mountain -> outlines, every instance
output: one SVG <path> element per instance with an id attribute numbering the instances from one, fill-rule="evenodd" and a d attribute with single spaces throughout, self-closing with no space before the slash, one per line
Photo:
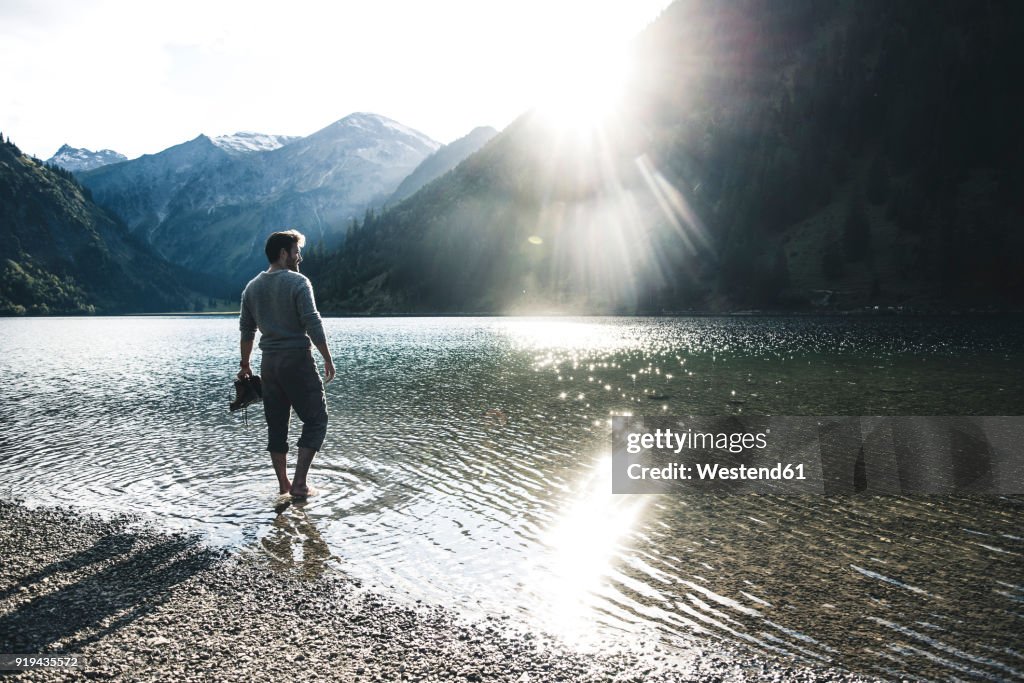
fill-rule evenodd
<path id="1" fill-rule="evenodd" d="M 199 300 L 205 303 L 208 296 L 223 296 L 223 286 L 167 263 L 129 232 L 122 222 L 93 203 L 86 191 L 67 170 L 24 156 L 16 146 L 9 142 L 0 142 L 0 239 L 7 247 L 0 265 L 0 314 L 103 313 L 191 310 Z"/>
<path id="2" fill-rule="evenodd" d="M 441 148 L 422 162 L 410 175 L 405 178 L 391 197 L 388 203 L 396 203 L 410 196 L 424 186 L 453 169 L 466 158 L 480 149 L 499 132 L 491 127 L 477 127 L 465 136 Z"/>
<path id="3" fill-rule="evenodd" d="M 127 157 L 112 150 L 106 149 L 96 152 L 83 148 L 74 148 L 65 143 L 46 163 L 59 166 L 69 171 L 78 172 L 90 170 L 110 164 L 126 161 Z"/>
<path id="4" fill-rule="evenodd" d="M 813 0 L 678 0 L 634 40 L 632 79 L 617 115 L 597 130 L 559 125 L 541 111 L 527 113 L 455 169 L 380 215 L 369 215 L 340 250 L 323 258 L 318 294 L 325 310 L 337 312 L 619 312 L 852 309 L 867 307 L 925 309 L 1019 307 L 1024 288 L 1021 188 L 1024 184 L 1024 101 L 1017 86 L 1021 60 L 1014 29 L 1024 24 L 1024 5 L 1006 0 L 978 4 L 969 0 L 821 2 Z"/>
<path id="5" fill-rule="evenodd" d="M 203 134 L 192 140 L 175 146 L 156 154 L 145 155 L 126 163 L 111 167 L 105 167 L 79 174 L 82 184 L 90 189 L 96 201 L 120 217 L 132 232 L 138 234 L 145 242 L 154 243 L 154 235 L 168 217 L 172 203 L 187 185 L 196 179 L 221 173 L 231 166 L 234 157 Z"/>
<path id="6" fill-rule="evenodd" d="M 263 247 L 266 236 L 275 229 L 296 228 L 311 237 L 312 242 L 338 244 L 343 238 L 346 225 L 369 207 L 383 202 L 418 164 L 441 146 L 425 135 L 379 115 L 356 112 L 307 137 L 289 141 L 274 137 L 272 144 L 287 141 L 283 146 L 240 153 L 241 140 L 250 147 L 269 141 L 272 136 L 230 136 L 233 140 L 212 140 L 204 135 L 156 154 L 81 174 L 81 182 L 91 190 L 97 202 L 122 218 L 129 228 L 171 261 L 202 272 L 220 274 L 240 285 L 265 266 Z"/>
<path id="7" fill-rule="evenodd" d="M 269 151 L 282 147 L 301 138 L 296 136 L 271 135 L 252 132 L 239 132 L 232 135 L 223 135 L 212 139 L 213 144 L 229 152 L 242 153 Z"/>

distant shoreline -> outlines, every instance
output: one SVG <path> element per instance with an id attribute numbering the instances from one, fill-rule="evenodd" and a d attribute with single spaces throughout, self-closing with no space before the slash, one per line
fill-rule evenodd
<path id="1" fill-rule="evenodd" d="M 956 309 L 945 311 L 933 310 L 895 311 L 883 310 L 875 311 L 853 310 L 817 311 L 771 311 L 749 310 L 724 312 L 691 311 L 669 312 L 634 313 L 520 313 L 508 314 L 483 312 L 415 313 L 320 313 L 324 319 L 375 318 L 592 318 L 780 318 L 788 317 L 809 318 L 916 318 L 975 317 L 983 318 L 1024 316 L 1024 310 L 971 310 Z M 97 318 L 112 317 L 169 318 L 192 317 L 238 317 L 239 311 L 232 311 L 139 313 L 15 315 L 0 318 Z"/>

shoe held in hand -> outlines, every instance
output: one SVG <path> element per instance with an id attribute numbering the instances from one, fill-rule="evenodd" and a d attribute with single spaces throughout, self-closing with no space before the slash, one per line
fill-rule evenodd
<path id="1" fill-rule="evenodd" d="M 236 396 L 235 400 L 230 403 L 229 410 L 233 412 L 258 402 L 262 401 L 262 386 L 260 377 L 256 375 L 251 375 L 234 381 Z"/>

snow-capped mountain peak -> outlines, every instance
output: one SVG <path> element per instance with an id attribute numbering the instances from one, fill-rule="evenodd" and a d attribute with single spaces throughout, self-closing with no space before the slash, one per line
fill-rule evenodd
<path id="1" fill-rule="evenodd" d="M 355 112 L 341 119 L 324 130 L 340 127 L 363 129 L 369 132 L 379 133 L 383 129 L 388 129 L 417 143 L 427 148 L 432 152 L 440 148 L 441 144 L 418 131 L 382 115 L 365 112 Z"/>
<path id="2" fill-rule="evenodd" d="M 128 160 L 126 156 L 109 149 L 104 149 L 96 152 L 83 148 L 75 148 L 65 143 L 47 162 L 61 167 L 72 172 L 86 171 L 110 164 Z"/>
<path id="3" fill-rule="evenodd" d="M 295 136 L 276 135 L 242 131 L 231 135 L 218 136 L 212 139 L 213 144 L 230 153 L 244 153 L 270 151 L 280 148 L 300 138 Z"/>

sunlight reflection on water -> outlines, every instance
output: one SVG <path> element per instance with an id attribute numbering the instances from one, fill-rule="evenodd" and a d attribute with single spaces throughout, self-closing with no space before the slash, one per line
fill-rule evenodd
<path id="1" fill-rule="evenodd" d="M 0 402 L 0 489 L 42 504 L 68 504 L 106 512 L 140 512 L 166 525 L 201 529 L 212 541 L 259 554 L 280 569 L 311 576 L 339 568 L 374 585 L 478 614 L 499 611 L 583 645 L 604 646 L 634 632 L 655 633 L 679 649 L 707 636 L 880 673 L 970 671 L 999 678 L 1021 669 L 1011 653 L 1022 650 L 1017 624 L 1024 582 L 1020 502 L 1005 498 L 826 499 L 777 496 L 610 496 L 610 416 L 625 414 L 1021 414 L 1022 325 L 998 320 L 756 318 L 623 319 L 331 319 L 324 321 L 340 377 L 326 388 L 331 419 L 327 441 L 311 472 L 320 494 L 279 514 L 259 407 L 250 410 L 250 426 L 226 411 L 237 361 L 237 322 L 229 317 L 0 319 L 2 398 Z M 968 656 L 950 654 L 952 642 Z"/>
<path id="2" fill-rule="evenodd" d="M 532 560 L 524 588 L 534 593 L 539 603 L 549 606 L 541 615 L 543 629 L 561 635 L 578 644 L 592 644 L 594 614 L 604 601 L 601 596 L 603 585 L 614 570 L 615 560 L 650 498 L 642 496 L 615 496 L 611 494 L 611 457 L 603 457 L 576 482 L 576 493 L 562 509 L 558 510 L 552 524 L 542 532 L 539 539 L 544 548 Z"/>

